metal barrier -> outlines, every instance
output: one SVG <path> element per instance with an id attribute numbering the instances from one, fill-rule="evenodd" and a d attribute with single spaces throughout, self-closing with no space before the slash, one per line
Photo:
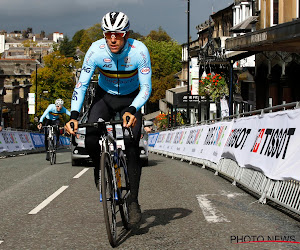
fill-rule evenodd
<path id="1" fill-rule="evenodd" d="M 207 160 L 167 152 L 149 147 L 149 152 L 156 153 L 168 157 L 172 157 L 172 159 L 178 159 L 182 161 L 186 161 L 192 164 L 194 163 L 202 165 L 202 168 L 209 168 L 214 170 L 216 175 L 221 175 L 231 180 L 233 185 L 239 184 L 249 190 L 258 197 L 258 201 L 263 204 L 266 204 L 268 199 L 283 207 L 299 215 L 300 215 L 300 182 L 292 180 L 283 181 L 279 180 L 273 180 L 267 177 L 261 172 L 253 169 L 240 167 L 234 160 L 223 158 L 216 164 Z M 289 108 L 300 108 L 300 102 L 288 103 L 290 104 L 281 105 L 245 113 L 225 118 L 225 119 L 238 118 L 244 116 L 258 114 L 262 115 L 267 112 L 276 111 Z M 215 123 L 215 119 L 211 121 L 205 121 L 194 125 Z"/>

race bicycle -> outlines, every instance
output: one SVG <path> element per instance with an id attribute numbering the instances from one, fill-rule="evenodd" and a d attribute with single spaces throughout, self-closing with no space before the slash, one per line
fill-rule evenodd
<path id="1" fill-rule="evenodd" d="M 103 205 L 104 217 L 108 238 L 111 245 L 113 247 L 117 246 L 118 237 L 117 228 L 117 214 L 120 213 L 122 223 L 125 229 L 129 229 L 128 223 L 129 219 L 128 210 L 128 204 L 127 199 L 130 193 L 130 186 L 125 155 L 122 148 L 118 147 L 117 144 L 116 125 L 121 125 L 124 121 L 114 121 L 106 122 L 102 120 L 94 123 L 78 124 L 79 128 L 93 127 L 98 129 L 100 135 L 100 142 L 101 148 L 99 181 L 100 193 L 100 201 Z M 126 140 L 130 140 L 133 138 L 131 128 L 127 129 L 122 127 L 123 138 Z M 111 133 L 107 131 L 109 126 L 113 127 Z M 72 141 L 75 146 L 76 143 L 73 135 L 72 137 Z"/>
<path id="2" fill-rule="evenodd" d="M 55 134 L 55 128 L 57 131 L 58 127 L 57 125 L 47 125 L 42 127 L 47 130 L 47 138 L 44 139 L 47 140 L 48 140 L 48 149 L 46 149 L 49 154 L 50 159 L 49 160 L 51 165 L 55 164 L 56 162 L 56 141 L 54 136 Z"/>

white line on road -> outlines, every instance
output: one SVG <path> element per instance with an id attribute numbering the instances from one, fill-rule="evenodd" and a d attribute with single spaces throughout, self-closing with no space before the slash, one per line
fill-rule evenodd
<path id="1" fill-rule="evenodd" d="M 86 168 L 84 169 L 75 176 L 72 178 L 76 178 L 75 179 L 80 177 L 81 176 L 90 169 L 88 168 Z"/>
<path id="2" fill-rule="evenodd" d="M 1 244 L 5 241 L 0 241 L 0 245 Z"/>
<path id="3" fill-rule="evenodd" d="M 54 193 L 46 199 L 35 208 L 28 213 L 29 214 L 36 214 L 45 207 L 60 194 L 68 188 L 68 186 L 63 186 Z"/>
<path id="4" fill-rule="evenodd" d="M 208 195 L 198 195 L 196 196 L 200 207 L 202 210 L 204 216 L 207 221 L 207 222 L 211 223 L 224 222 L 230 222 L 221 212 L 214 207 L 206 196 Z"/>

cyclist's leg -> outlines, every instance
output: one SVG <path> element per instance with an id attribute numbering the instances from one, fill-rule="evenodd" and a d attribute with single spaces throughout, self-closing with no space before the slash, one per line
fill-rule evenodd
<path id="1" fill-rule="evenodd" d="M 126 154 L 128 161 L 128 166 L 129 178 L 131 190 L 131 200 L 136 201 L 138 201 L 138 195 L 139 187 L 141 172 L 140 156 L 139 149 L 139 142 L 141 134 L 142 118 L 141 112 L 139 110 L 135 115 L 137 119 L 137 123 L 135 127 L 133 128 L 132 129 L 134 139 L 133 142 L 127 142 L 127 140 L 125 140 L 125 146 Z"/>
<path id="2" fill-rule="evenodd" d="M 133 226 L 141 220 L 141 212 L 138 197 L 140 183 L 141 171 L 140 155 L 139 148 L 139 142 L 141 134 L 142 118 L 141 112 L 139 110 L 135 115 L 137 122 L 136 126 L 132 129 L 134 140 L 130 142 L 124 139 L 126 156 L 128 160 L 128 171 L 130 186 L 130 195 L 128 200 L 129 212 L 129 226 Z"/>
<path id="3" fill-rule="evenodd" d="M 87 129 L 86 127 L 85 145 L 88 153 L 92 159 L 94 167 L 95 167 L 94 172 L 95 182 L 96 186 L 98 185 L 99 177 L 100 157 L 100 153 L 101 147 L 100 149 L 99 141 L 100 137 L 98 129 L 88 127 Z M 111 114 L 110 109 L 109 109 L 104 101 L 98 97 L 94 101 L 90 108 L 89 113 L 88 123 L 97 122 L 100 117 L 106 121 L 107 121 L 111 118 Z"/>

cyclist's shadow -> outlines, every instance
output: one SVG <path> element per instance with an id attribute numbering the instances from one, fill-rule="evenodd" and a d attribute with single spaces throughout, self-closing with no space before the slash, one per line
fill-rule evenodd
<path id="1" fill-rule="evenodd" d="M 181 208 L 168 208 L 164 209 L 158 209 L 144 210 L 142 213 L 142 220 L 137 227 L 130 230 L 131 231 L 124 232 L 123 236 L 121 233 L 118 244 L 119 243 L 120 244 L 126 240 L 127 239 L 134 235 L 140 235 L 148 233 L 150 228 L 161 225 L 165 225 L 169 224 L 172 220 L 182 219 L 182 218 L 186 217 L 192 213 L 192 210 Z"/>

